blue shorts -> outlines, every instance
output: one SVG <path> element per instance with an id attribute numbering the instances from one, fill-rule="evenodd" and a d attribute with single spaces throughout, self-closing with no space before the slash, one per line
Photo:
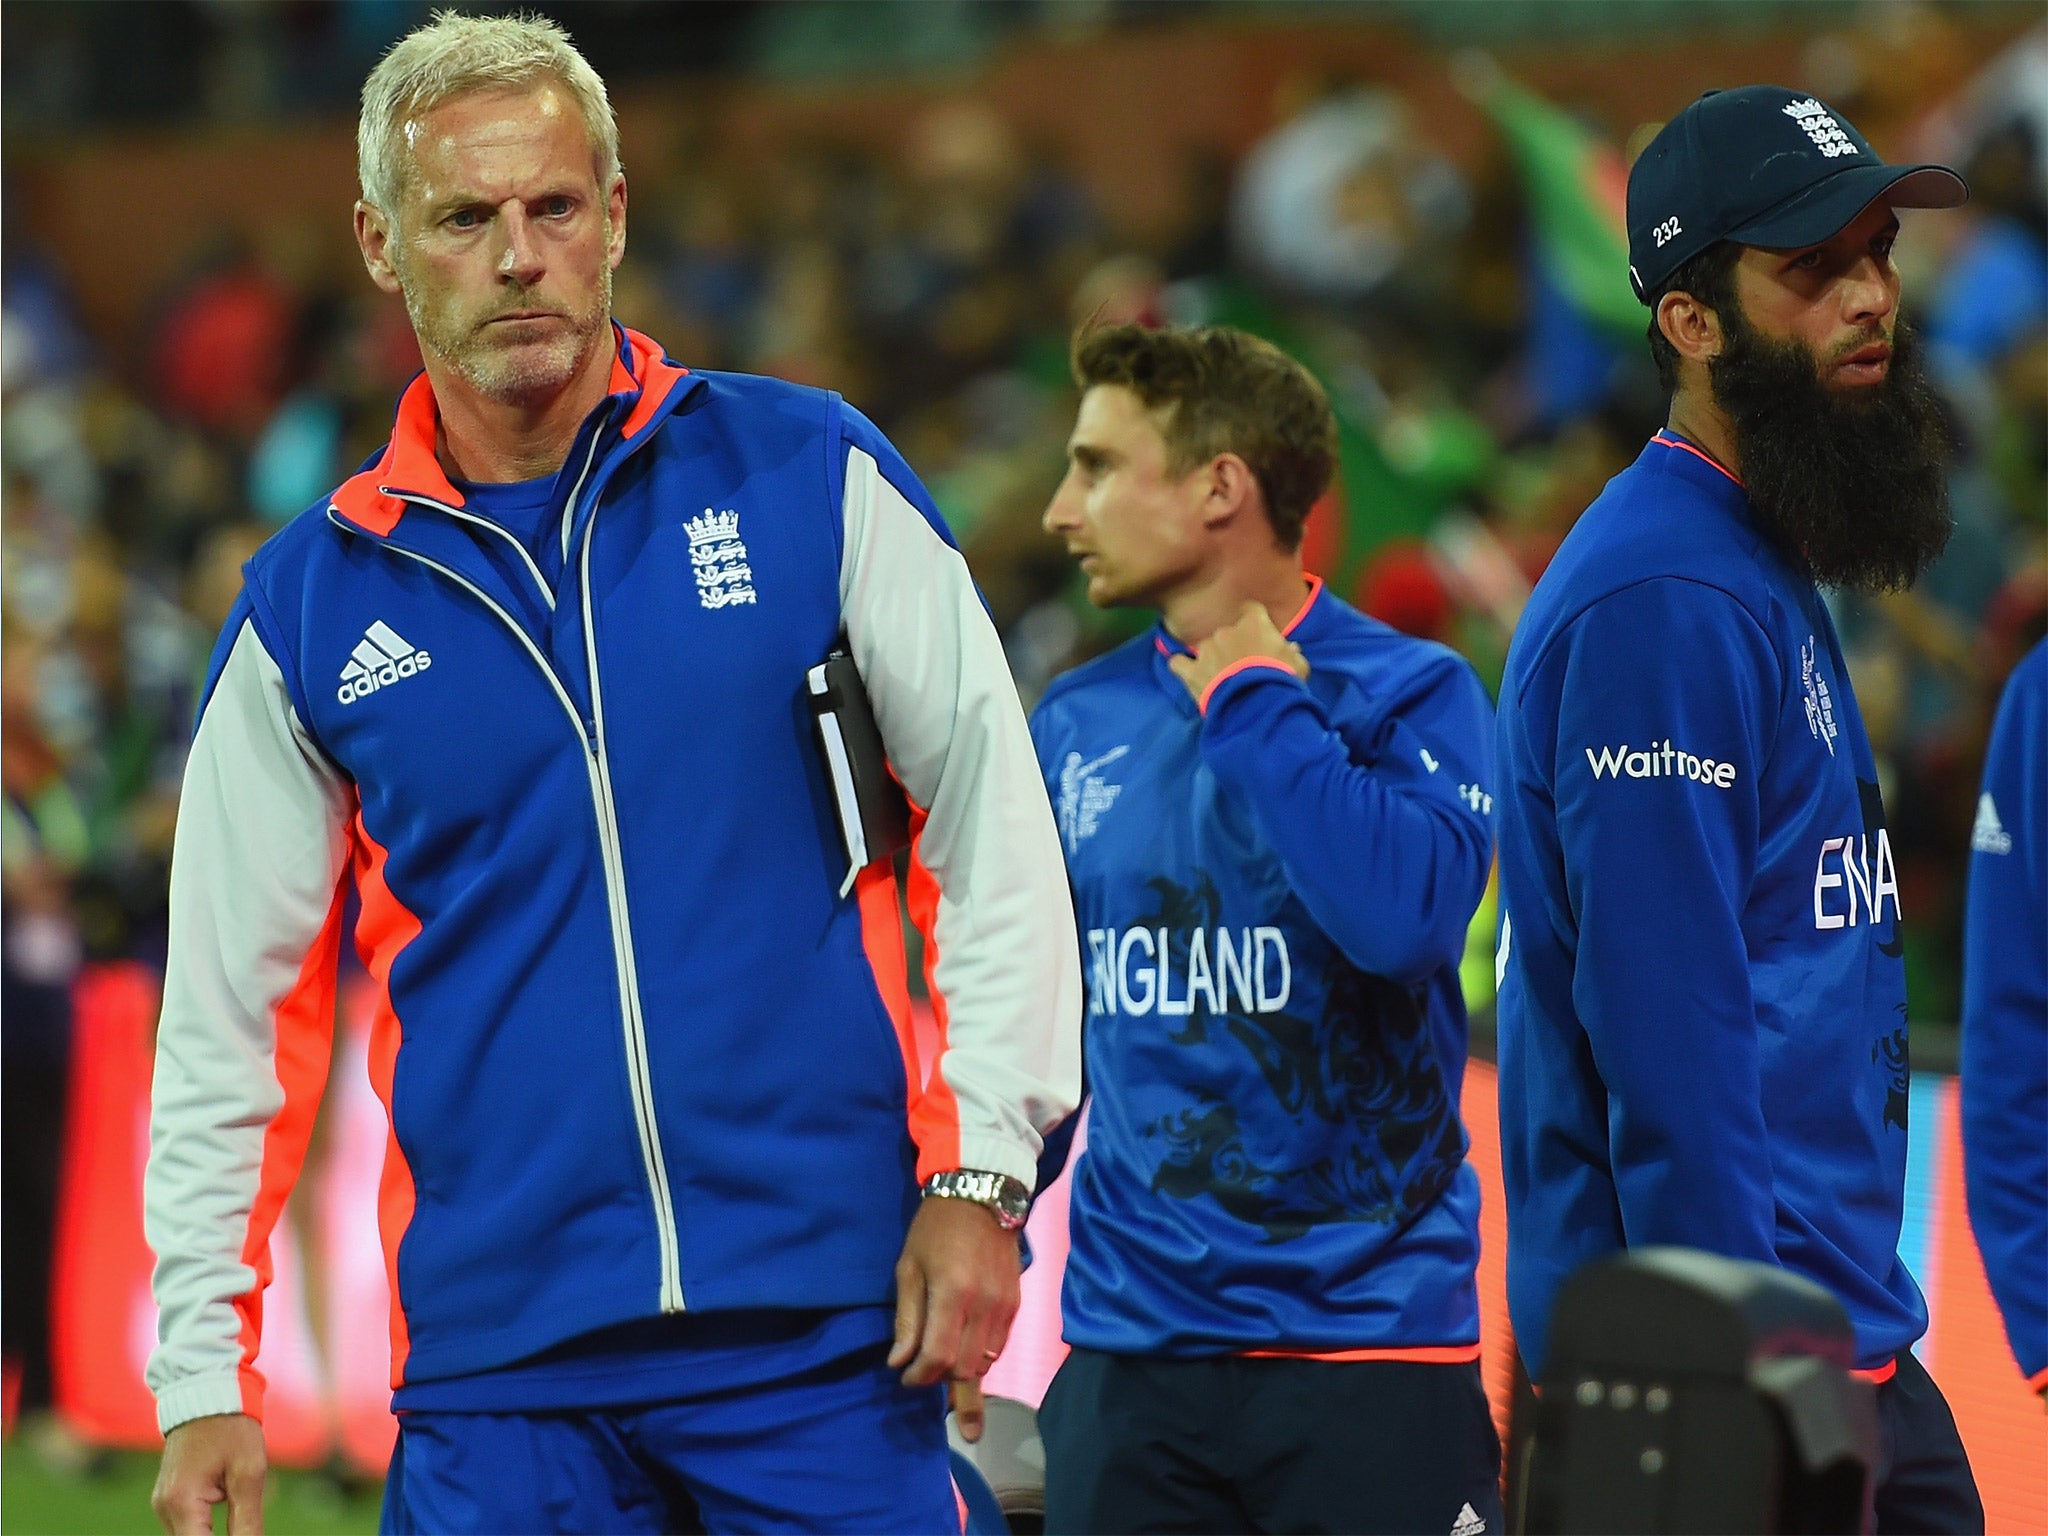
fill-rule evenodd
<path id="1" fill-rule="evenodd" d="M 950 1476 L 942 1388 L 906 1389 L 876 1351 L 865 1350 L 821 1369 L 753 1388 L 669 1403 L 574 1411 L 507 1413 L 417 1410 L 403 1412 L 386 1487 L 381 1529 L 392 1536 L 471 1532 L 638 1532 L 807 1531 L 959 1533 L 960 1511 Z"/>

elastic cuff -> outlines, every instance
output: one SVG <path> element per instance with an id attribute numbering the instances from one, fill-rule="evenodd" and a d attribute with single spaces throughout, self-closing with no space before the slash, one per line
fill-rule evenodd
<path id="1" fill-rule="evenodd" d="M 1024 1147 L 999 1136 L 970 1136 L 962 1134 L 957 1167 L 1001 1174 L 1016 1179 L 1028 1190 L 1037 1193 L 1037 1155 Z"/>
<path id="2" fill-rule="evenodd" d="M 156 1392 L 157 1416 L 160 1432 L 166 1435 L 179 1424 L 203 1417 L 247 1412 L 240 1370 L 234 1372 L 193 1377 L 164 1386 Z"/>
<path id="3" fill-rule="evenodd" d="M 1197 700 L 1198 710 L 1205 716 L 1216 689 L 1228 679 L 1254 669 L 1275 669 L 1291 677 L 1296 675 L 1291 667 L 1279 659 L 1265 656 L 1249 656 L 1232 663 L 1217 673 L 1203 689 Z"/>

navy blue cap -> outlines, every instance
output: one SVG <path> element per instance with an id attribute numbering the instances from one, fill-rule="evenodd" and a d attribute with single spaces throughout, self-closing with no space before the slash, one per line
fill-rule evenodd
<path id="1" fill-rule="evenodd" d="M 1662 128 L 1630 169 L 1627 192 L 1630 276 L 1637 298 L 1646 304 L 1678 266 L 1720 240 L 1773 249 L 1799 249 L 1832 238 L 1880 198 L 1892 207 L 1935 208 L 1959 206 L 1969 194 L 1961 177 L 1949 167 L 1931 164 L 1895 166 L 1883 163 L 1855 127 L 1815 98 L 1779 86 L 1759 85 L 1703 94 Z"/>

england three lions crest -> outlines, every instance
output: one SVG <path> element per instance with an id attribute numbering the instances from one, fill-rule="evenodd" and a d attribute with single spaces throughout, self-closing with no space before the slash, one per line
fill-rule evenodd
<path id="1" fill-rule="evenodd" d="M 734 510 L 716 511 L 707 507 L 702 516 L 685 521 L 692 567 L 701 606 L 709 610 L 757 602 L 746 546 L 740 538 L 739 514 Z"/>

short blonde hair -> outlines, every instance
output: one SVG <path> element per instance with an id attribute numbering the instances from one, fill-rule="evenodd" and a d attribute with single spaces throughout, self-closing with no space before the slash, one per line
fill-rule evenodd
<path id="1" fill-rule="evenodd" d="M 531 15 L 479 17 L 444 10 L 395 44 L 371 72 L 363 88 L 357 140 L 361 194 L 365 202 L 394 218 L 403 177 L 399 136 L 403 123 L 459 95 L 482 89 L 517 87 L 552 78 L 564 86 L 577 103 L 594 153 L 601 186 L 608 186 L 620 170 L 617 124 L 603 82 L 555 21 Z"/>

